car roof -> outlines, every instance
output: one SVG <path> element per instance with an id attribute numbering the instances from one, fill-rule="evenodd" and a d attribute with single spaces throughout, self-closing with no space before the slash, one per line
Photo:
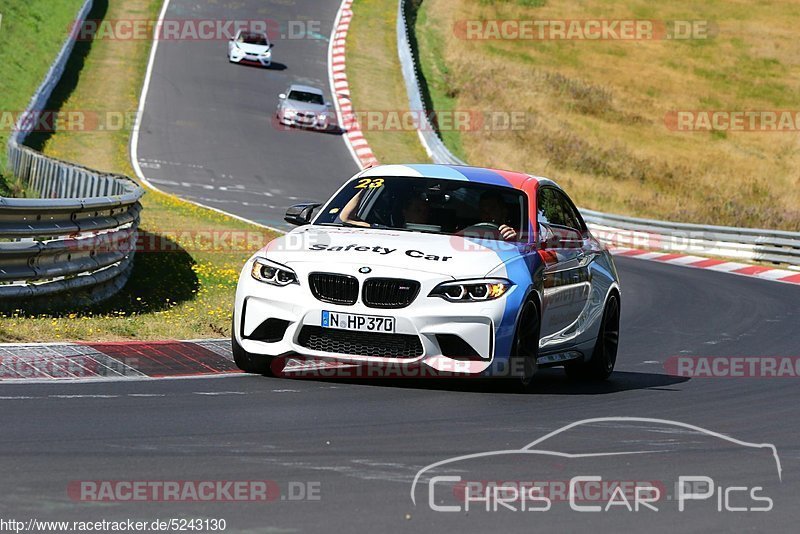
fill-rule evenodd
<path id="1" fill-rule="evenodd" d="M 312 93 L 316 94 L 323 95 L 323 90 L 310 86 L 297 84 L 293 84 L 289 86 L 288 92 L 294 91 L 298 91 Z"/>
<path id="2" fill-rule="evenodd" d="M 534 181 L 540 184 L 557 185 L 549 179 L 519 172 L 463 165 L 423 164 L 393 164 L 374 166 L 360 173 L 360 177 L 400 176 L 407 177 L 434 178 L 458 181 L 468 181 L 492 185 L 521 189 L 526 182 Z"/>

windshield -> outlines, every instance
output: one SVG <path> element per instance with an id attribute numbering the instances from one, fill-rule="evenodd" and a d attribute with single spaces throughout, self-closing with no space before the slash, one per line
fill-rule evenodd
<path id="1" fill-rule="evenodd" d="M 269 43 L 267 38 L 265 34 L 251 33 L 241 33 L 237 41 L 241 43 L 256 45 L 267 46 Z"/>
<path id="2" fill-rule="evenodd" d="M 527 220 L 527 198 L 523 191 L 510 188 L 477 183 L 427 178 L 399 177 L 371 177 L 356 179 L 347 184 L 329 203 L 316 219 L 315 224 L 380 228 L 513 241 L 523 240 L 527 229 L 522 223 Z"/>
<path id="3" fill-rule="evenodd" d="M 294 90 L 289 93 L 288 98 L 290 100 L 320 105 L 324 105 L 324 100 L 322 95 L 314 93 Z"/>

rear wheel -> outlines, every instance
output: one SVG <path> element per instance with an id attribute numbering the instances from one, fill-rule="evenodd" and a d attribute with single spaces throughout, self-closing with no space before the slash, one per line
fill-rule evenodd
<path id="1" fill-rule="evenodd" d="M 565 371 L 570 378 L 599 381 L 607 379 L 612 373 L 615 366 L 618 348 L 620 313 L 619 297 L 616 293 L 612 293 L 607 300 L 603 315 L 599 332 L 591 358 L 587 361 L 573 362 L 565 365 Z"/>
<path id="2" fill-rule="evenodd" d="M 538 356 L 540 326 L 540 319 L 538 310 L 534 302 L 529 300 L 523 305 L 512 345 L 512 361 L 514 366 L 521 368 L 519 375 L 519 385 L 524 391 L 531 386 L 537 367 L 536 361 Z M 512 369 L 513 373 L 517 369 Z"/>
<path id="3" fill-rule="evenodd" d="M 231 345 L 234 361 L 238 368 L 247 373 L 259 374 L 270 376 L 276 376 L 272 368 L 275 358 L 270 356 L 259 355 L 250 353 L 243 349 L 236 339 L 232 328 L 231 337 Z"/>

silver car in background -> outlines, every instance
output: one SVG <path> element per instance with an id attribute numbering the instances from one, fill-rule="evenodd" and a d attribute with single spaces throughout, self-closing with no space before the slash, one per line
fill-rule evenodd
<path id="1" fill-rule="evenodd" d="M 293 84 L 285 92 L 279 95 L 279 102 L 276 115 L 280 125 L 326 130 L 335 128 L 335 116 L 331 109 L 330 103 L 326 101 L 322 90 L 309 86 Z"/>
<path id="2" fill-rule="evenodd" d="M 271 66 L 272 60 L 272 46 L 266 33 L 256 32 L 251 32 L 240 30 L 234 39 L 228 42 L 228 58 L 231 63 L 254 62 L 266 67 Z"/>

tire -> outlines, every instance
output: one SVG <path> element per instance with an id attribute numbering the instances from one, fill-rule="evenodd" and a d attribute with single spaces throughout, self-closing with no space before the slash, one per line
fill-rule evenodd
<path id="1" fill-rule="evenodd" d="M 565 371 L 570 378 L 592 381 L 602 381 L 607 379 L 612 373 L 614 369 L 617 355 L 619 336 L 620 307 L 618 293 L 612 292 L 609 297 L 605 306 L 598 336 L 590 359 L 586 361 L 568 363 L 565 367 Z"/>
<path id="2" fill-rule="evenodd" d="M 269 376 L 275 376 L 272 366 L 275 361 L 274 357 L 253 354 L 245 351 L 237 341 L 232 328 L 231 337 L 231 345 L 234 361 L 238 368 L 246 373 L 259 374 Z"/>
<path id="3" fill-rule="evenodd" d="M 531 386 L 536 372 L 540 331 L 540 315 L 536 304 L 528 299 L 523 305 L 520 314 L 512 345 L 511 362 L 522 367 L 522 373 L 517 378 L 516 388 L 526 392 Z"/>

